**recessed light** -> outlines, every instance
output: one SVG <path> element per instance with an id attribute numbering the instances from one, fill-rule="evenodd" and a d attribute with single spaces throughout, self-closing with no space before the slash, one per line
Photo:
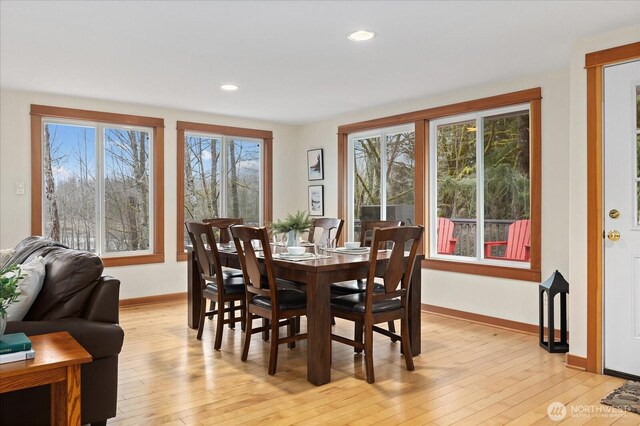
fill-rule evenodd
<path id="1" fill-rule="evenodd" d="M 357 41 L 366 41 L 371 39 L 375 37 L 376 33 L 372 31 L 364 30 L 359 30 L 349 34 L 348 37 L 350 40 Z"/>
<path id="2" fill-rule="evenodd" d="M 239 89 L 239 86 L 238 86 L 234 84 L 223 84 L 219 87 L 223 90 L 228 91 L 234 91 Z"/>

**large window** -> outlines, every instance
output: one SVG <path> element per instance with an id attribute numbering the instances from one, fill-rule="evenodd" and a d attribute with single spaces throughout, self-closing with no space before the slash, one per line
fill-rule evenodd
<path id="1" fill-rule="evenodd" d="M 517 106 L 449 117 L 430 121 L 430 158 L 431 205 L 430 228 L 437 231 L 430 234 L 430 251 L 434 257 L 500 264 L 528 268 L 530 259 L 530 120 L 529 105 Z"/>
<path id="2" fill-rule="evenodd" d="M 270 154 L 271 132 L 182 122 L 178 122 L 178 141 L 179 173 L 178 232 L 179 236 L 178 259 L 184 258 L 184 246 L 189 243 L 183 221 L 220 217 L 230 217 L 243 218 L 246 224 L 258 226 L 271 219 L 268 210 L 266 181 L 271 179 L 267 171 L 267 158 Z"/>
<path id="3" fill-rule="evenodd" d="M 350 240 L 360 241 L 360 225 L 363 220 L 395 220 L 402 221 L 407 225 L 413 225 L 415 221 L 414 207 L 415 201 L 414 181 L 415 173 L 415 137 L 414 126 L 412 124 L 402 126 L 349 134 L 349 193 L 348 232 Z"/>
<path id="4" fill-rule="evenodd" d="M 41 233 L 72 248 L 94 252 L 102 256 L 107 266 L 163 261 L 163 244 L 159 241 L 163 233 L 155 226 L 163 220 L 155 214 L 162 200 L 155 199 L 162 190 L 162 169 L 154 166 L 156 157 L 162 159 L 162 142 L 157 133 L 162 131 L 162 120 L 86 111 L 34 106 L 32 107 L 34 160 L 33 169 L 34 233 Z"/>
<path id="5" fill-rule="evenodd" d="M 338 132 L 338 211 L 340 216 L 348 218 L 347 238 L 358 238 L 358 220 L 369 218 L 401 219 L 406 222 L 426 225 L 423 267 L 433 269 L 540 282 L 541 246 L 541 88 L 526 90 L 339 126 Z M 414 216 L 406 215 L 402 206 L 413 207 Z M 412 168 L 414 172 L 413 181 L 409 178 Z"/>

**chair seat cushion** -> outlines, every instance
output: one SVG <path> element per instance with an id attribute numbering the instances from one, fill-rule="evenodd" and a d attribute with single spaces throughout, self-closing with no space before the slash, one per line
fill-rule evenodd
<path id="1" fill-rule="evenodd" d="M 224 278 L 238 277 L 243 277 L 243 273 L 242 270 L 238 269 L 230 268 L 224 268 L 222 272 L 222 274 Z"/>
<path id="2" fill-rule="evenodd" d="M 331 284 L 331 289 L 329 290 L 333 293 L 344 295 L 363 292 L 366 291 L 366 280 L 361 280 L 357 280 L 345 281 Z M 379 283 L 374 283 L 374 292 L 384 291 L 383 285 Z"/>
<path id="3" fill-rule="evenodd" d="M 301 285 L 295 282 L 278 278 L 276 278 L 276 283 L 278 290 L 288 290 L 301 291 Z M 261 277 L 262 281 L 262 285 L 268 287 L 268 280 L 266 276 L 262 275 Z"/>
<path id="4" fill-rule="evenodd" d="M 366 293 L 355 293 L 353 294 L 345 295 L 333 297 L 331 300 L 331 308 L 346 311 L 364 313 L 365 309 Z M 403 308 L 400 299 L 393 299 L 374 303 L 372 311 L 374 313 L 384 312 Z"/>
<path id="5" fill-rule="evenodd" d="M 225 293 L 230 294 L 243 294 L 245 291 L 244 279 L 241 277 L 227 277 L 223 278 Z M 218 289 L 217 287 L 217 283 L 208 283 L 203 290 L 203 294 L 206 298 L 207 295 L 211 296 L 216 297 Z"/>
<path id="6" fill-rule="evenodd" d="M 280 310 L 302 309 L 306 307 L 306 293 L 300 291 L 284 289 L 286 290 L 278 290 L 278 306 Z M 262 308 L 271 309 L 272 303 L 271 298 L 263 296 L 257 296 L 253 298 L 252 303 Z"/>

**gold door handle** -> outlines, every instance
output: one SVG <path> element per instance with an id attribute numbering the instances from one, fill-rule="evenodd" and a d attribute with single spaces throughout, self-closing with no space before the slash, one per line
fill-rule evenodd
<path id="1" fill-rule="evenodd" d="M 612 241 L 618 241 L 620 238 L 620 232 L 616 230 L 612 230 L 607 234 L 607 238 Z"/>

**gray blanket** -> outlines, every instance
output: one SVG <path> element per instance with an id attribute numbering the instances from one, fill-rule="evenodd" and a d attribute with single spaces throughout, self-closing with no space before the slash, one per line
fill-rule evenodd
<path id="1" fill-rule="evenodd" d="M 52 247 L 57 247 L 68 248 L 67 246 L 50 239 L 39 236 L 32 236 L 24 239 L 16 246 L 14 254 L 2 265 L 0 267 L 13 264 L 22 264 L 33 254 L 45 248 Z"/>

